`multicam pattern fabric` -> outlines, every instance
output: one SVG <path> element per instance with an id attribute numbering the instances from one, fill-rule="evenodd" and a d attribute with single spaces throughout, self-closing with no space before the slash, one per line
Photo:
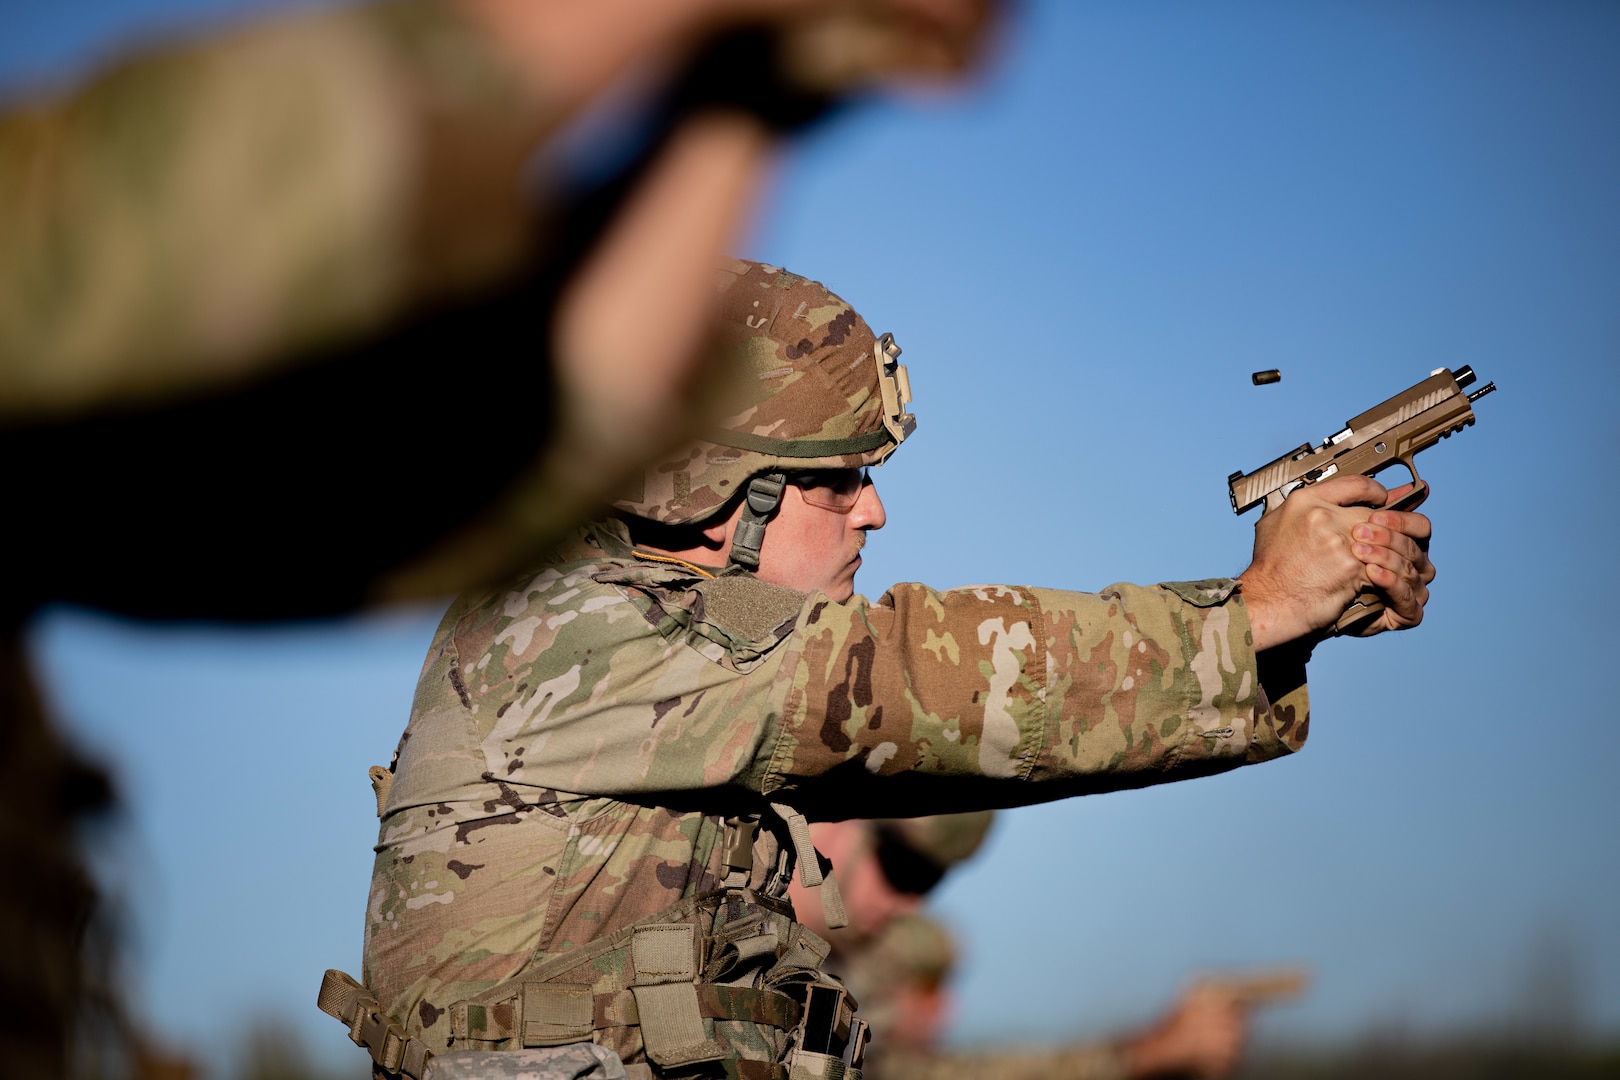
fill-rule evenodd
<path id="1" fill-rule="evenodd" d="M 532 206 L 514 180 L 539 137 L 563 118 L 525 88 L 490 42 L 443 0 L 394 0 L 299 14 L 129 59 L 66 96 L 38 95 L 0 115 L 0 420 L 47 417 L 209 391 L 303 360 L 318 345 L 345 338 L 515 268 L 530 242 Z"/>
<path id="2" fill-rule="evenodd" d="M 426 661 L 383 815 L 367 918 L 365 980 L 391 1015 L 436 1050 L 450 1047 L 450 1006 L 720 883 L 722 817 L 782 801 L 815 817 L 882 816 L 1027 803 L 1202 774 L 1288 753 L 1306 736 L 1308 699 L 1302 679 L 1269 699 L 1260 686 L 1244 608 L 1231 580 L 1144 587 L 1114 584 L 1096 595 L 1001 585 L 937 591 L 915 584 L 898 585 L 876 601 L 796 594 L 739 573 L 716 579 L 688 565 L 636 557 L 622 522 L 588 526 L 551 564 L 494 592 L 461 596 L 446 614 Z M 770 836 L 762 832 L 755 874 L 775 858 Z"/>
<path id="3" fill-rule="evenodd" d="M 894 365 L 866 322 L 851 306 L 820 283 L 765 263 L 727 258 L 716 275 L 721 300 L 714 327 L 712 347 L 728 358 L 728 370 L 735 371 L 742 402 L 707 440 L 688 445 L 646 469 L 638 486 L 613 504 L 624 512 L 666 523 L 701 521 L 723 507 L 752 475 L 776 469 L 837 468 L 881 464 L 915 423 L 903 407 L 910 394 L 903 367 L 898 369 L 903 395 L 886 369 Z M 868 448 L 855 450 L 846 444 L 864 442 Z"/>
<path id="4" fill-rule="evenodd" d="M 608 1049 L 590 1044 L 577 1044 L 569 1046 L 496 1053 L 473 1051 L 458 1051 L 436 1056 L 430 1062 L 422 1080 L 628 1080 L 622 1062 Z"/>

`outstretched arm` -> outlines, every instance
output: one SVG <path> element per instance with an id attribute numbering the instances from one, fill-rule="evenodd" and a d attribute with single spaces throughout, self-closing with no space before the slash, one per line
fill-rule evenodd
<path id="1" fill-rule="evenodd" d="M 677 0 L 651 5 L 622 0 L 388 0 L 281 16 L 132 56 L 68 91 L 12 104 L 0 118 L 0 421 L 60 417 L 205 391 L 289 366 L 408 312 L 500 281 L 533 253 L 535 200 L 520 181 L 532 151 L 628 72 L 670 70 L 722 29 L 744 23 L 815 27 L 859 15 L 872 43 L 865 69 L 832 73 L 824 90 L 833 94 L 874 80 L 875 71 L 902 77 L 944 72 L 970 55 L 986 21 L 987 0 Z M 764 160 L 735 132 L 708 169 L 720 182 L 685 186 L 682 213 L 726 228 L 690 249 L 693 261 L 728 242 L 750 208 L 738 191 L 753 186 Z"/>

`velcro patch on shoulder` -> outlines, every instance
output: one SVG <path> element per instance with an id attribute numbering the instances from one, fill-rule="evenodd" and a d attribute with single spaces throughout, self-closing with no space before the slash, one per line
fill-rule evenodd
<path id="1" fill-rule="evenodd" d="M 797 591 L 765 582 L 750 574 L 728 574 L 696 585 L 703 598 L 703 618 L 743 640 L 754 642 L 773 636 L 784 623 L 796 617 L 804 602 L 806 595 Z"/>

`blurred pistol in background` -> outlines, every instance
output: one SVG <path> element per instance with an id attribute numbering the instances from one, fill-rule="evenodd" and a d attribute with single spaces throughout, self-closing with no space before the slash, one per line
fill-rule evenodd
<path id="1" fill-rule="evenodd" d="M 1276 509 L 1295 489 L 1341 474 L 1373 475 L 1398 462 L 1406 467 L 1414 484 L 1412 492 L 1387 508 L 1401 511 L 1416 503 L 1427 489 L 1414 467 L 1416 454 L 1475 422 L 1471 403 L 1496 389 L 1494 381 L 1470 394 L 1465 391 L 1477 379 L 1472 369 L 1466 365 L 1454 372 L 1442 367 L 1422 381 L 1348 421 L 1344 429 L 1314 447 L 1308 443 L 1247 474 L 1236 470 L 1227 479 L 1234 513 L 1241 514 L 1263 500 L 1266 513 Z M 1334 626 L 1342 634 L 1377 615 L 1385 607 L 1379 595 L 1369 587 L 1361 592 Z"/>
<path id="2" fill-rule="evenodd" d="M 1225 996 L 1247 1009 L 1266 1004 L 1280 1004 L 1299 998 L 1308 987 L 1311 980 L 1310 971 L 1301 967 L 1284 967 L 1233 974 L 1207 975 L 1198 978 L 1193 985 L 1196 989 Z"/>

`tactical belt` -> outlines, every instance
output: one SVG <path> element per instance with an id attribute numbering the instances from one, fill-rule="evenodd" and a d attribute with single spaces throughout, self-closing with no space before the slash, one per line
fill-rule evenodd
<path id="1" fill-rule="evenodd" d="M 561 1045 L 590 1040 L 594 1032 L 613 1027 L 643 1026 L 641 1007 L 633 990 L 593 994 L 589 985 L 531 984 L 523 986 L 520 1011 L 514 1002 L 493 1006 L 467 1005 L 462 1015 L 473 1013 L 468 1025 L 479 1031 L 483 1041 L 500 1037 L 497 1032 L 504 1030 L 513 1032 L 507 1036 L 526 1048 Z M 799 1024 L 801 1006 L 787 995 L 767 990 L 711 984 L 695 984 L 696 1015 L 706 1018 L 753 1022 L 790 1032 Z"/>

